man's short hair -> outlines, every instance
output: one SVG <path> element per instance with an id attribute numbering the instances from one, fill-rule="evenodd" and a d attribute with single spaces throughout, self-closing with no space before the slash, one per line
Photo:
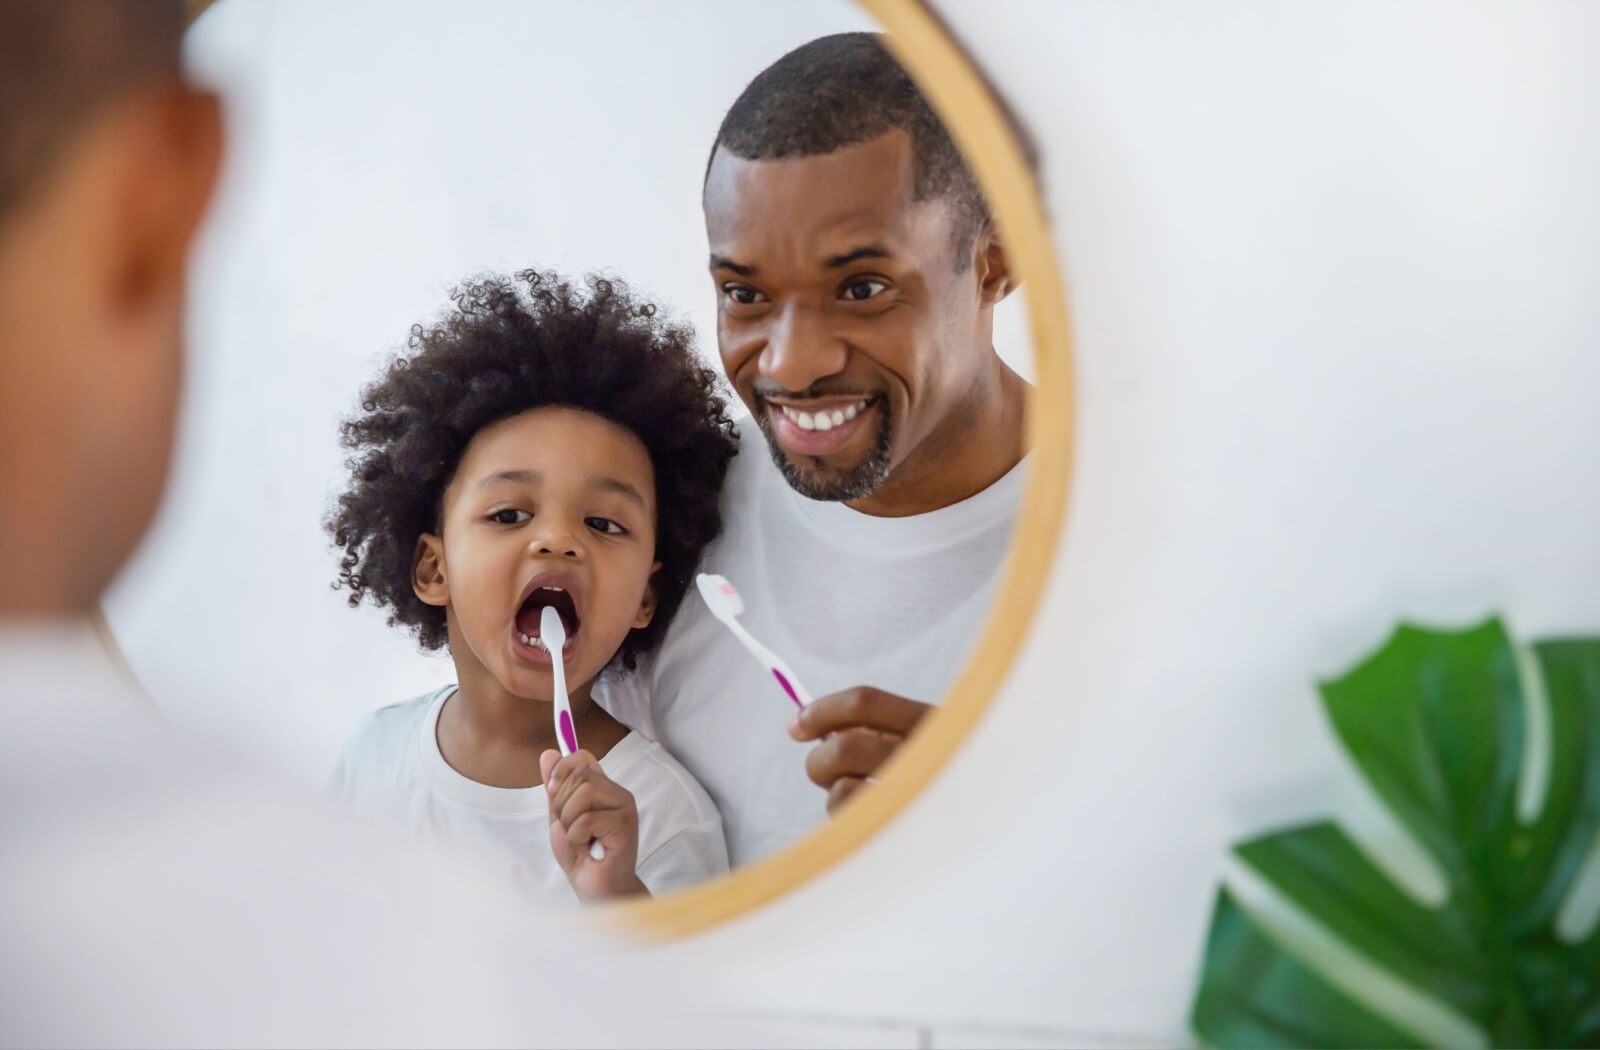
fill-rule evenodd
<path id="1" fill-rule="evenodd" d="M 761 72 L 734 102 L 722 122 L 711 155 L 720 147 L 740 159 L 763 160 L 824 155 L 900 129 L 909 135 L 913 156 L 913 200 L 946 199 L 953 211 L 953 232 L 960 269 L 967 268 L 972 243 L 990 216 L 980 188 L 945 127 L 911 79 L 883 45 L 881 33 L 855 32 L 821 37 L 791 51 Z"/>
<path id="2" fill-rule="evenodd" d="M 75 133 L 99 108 L 135 82 L 178 70 L 186 18 L 183 0 L 0 0 L 0 217 L 10 214 Z"/>

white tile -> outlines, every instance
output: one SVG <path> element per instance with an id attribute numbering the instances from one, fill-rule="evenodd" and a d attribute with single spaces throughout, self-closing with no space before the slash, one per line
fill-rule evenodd
<path id="1" fill-rule="evenodd" d="M 1162 1045 L 1142 1036 L 1028 1028 L 1011 1029 L 998 1027 L 944 1026 L 931 1029 L 928 1050 L 1101 1050 L 1148 1050 Z"/>
<path id="2" fill-rule="evenodd" d="M 746 1016 L 734 1018 L 735 1034 L 754 1046 L 780 1048 L 803 1048 L 867 1050 L 923 1050 L 926 1046 L 925 1029 L 913 1024 L 824 1017 L 777 1015 Z"/>

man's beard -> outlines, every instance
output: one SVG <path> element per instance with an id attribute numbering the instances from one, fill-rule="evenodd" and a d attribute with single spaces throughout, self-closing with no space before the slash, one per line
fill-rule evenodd
<path id="1" fill-rule="evenodd" d="M 825 472 L 798 466 L 775 440 L 771 427 L 769 403 L 763 403 L 756 415 L 757 422 L 764 435 L 773 460 L 791 488 L 801 495 L 812 500 L 846 502 L 863 499 L 873 494 L 888 477 L 891 462 L 892 428 L 887 399 L 879 402 L 880 417 L 873 447 L 858 465 L 842 476 L 832 476 Z"/>

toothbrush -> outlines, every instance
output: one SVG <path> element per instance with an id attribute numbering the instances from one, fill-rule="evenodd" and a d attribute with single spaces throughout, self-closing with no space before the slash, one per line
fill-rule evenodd
<path id="1" fill-rule="evenodd" d="M 552 658 L 554 685 L 553 703 L 556 733 L 559 749 L 563 757 L 572 755 L 578 750 L 578 746 L 565 679 L 563 650 L 566 640 L 564 625 L 559 615 L 553 607 L 545 606 L 541 612 L 540 627 L 540 640 Z M 589 856 L 596 861 L 604 860 L 606 853 L 603 843 L 595 838 L 589 845 Z"/>
<path id="2" fill-rule="evenodd" d="M 785 693 L 800 709 L 812 703 L 812 698 L 786 663 L 758 641 L 743 627 L 738 618 L 744 611 L 744 605 L 737 591 L 725 577 L 717 574 L 699 573 L 696 578 L 697 587 L 712 614 L 723 623 L 756 659 L 771 672 Z"/>

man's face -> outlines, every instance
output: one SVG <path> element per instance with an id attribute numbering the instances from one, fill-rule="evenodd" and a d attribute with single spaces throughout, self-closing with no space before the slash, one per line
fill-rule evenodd
<path id="1" fill-rule="evenodd" d="M 765 433 L 775 460 L 794 489 L 815 500 L 866 500 L 911 455 L 933 456 L 959 430 L 982 357 L 977 351 L 985 309 L 973 267 L 958 264 L 952 229 L 955 209 L 947 198 L 913 201 L 913 157 L 909 136 L 898 130 L 830 154 L 774 160 L 745 160 L 719 149 L 708 172 L 704 202 L 713 278 L 718 299 L 718 341 L 727 375 Z"/>

